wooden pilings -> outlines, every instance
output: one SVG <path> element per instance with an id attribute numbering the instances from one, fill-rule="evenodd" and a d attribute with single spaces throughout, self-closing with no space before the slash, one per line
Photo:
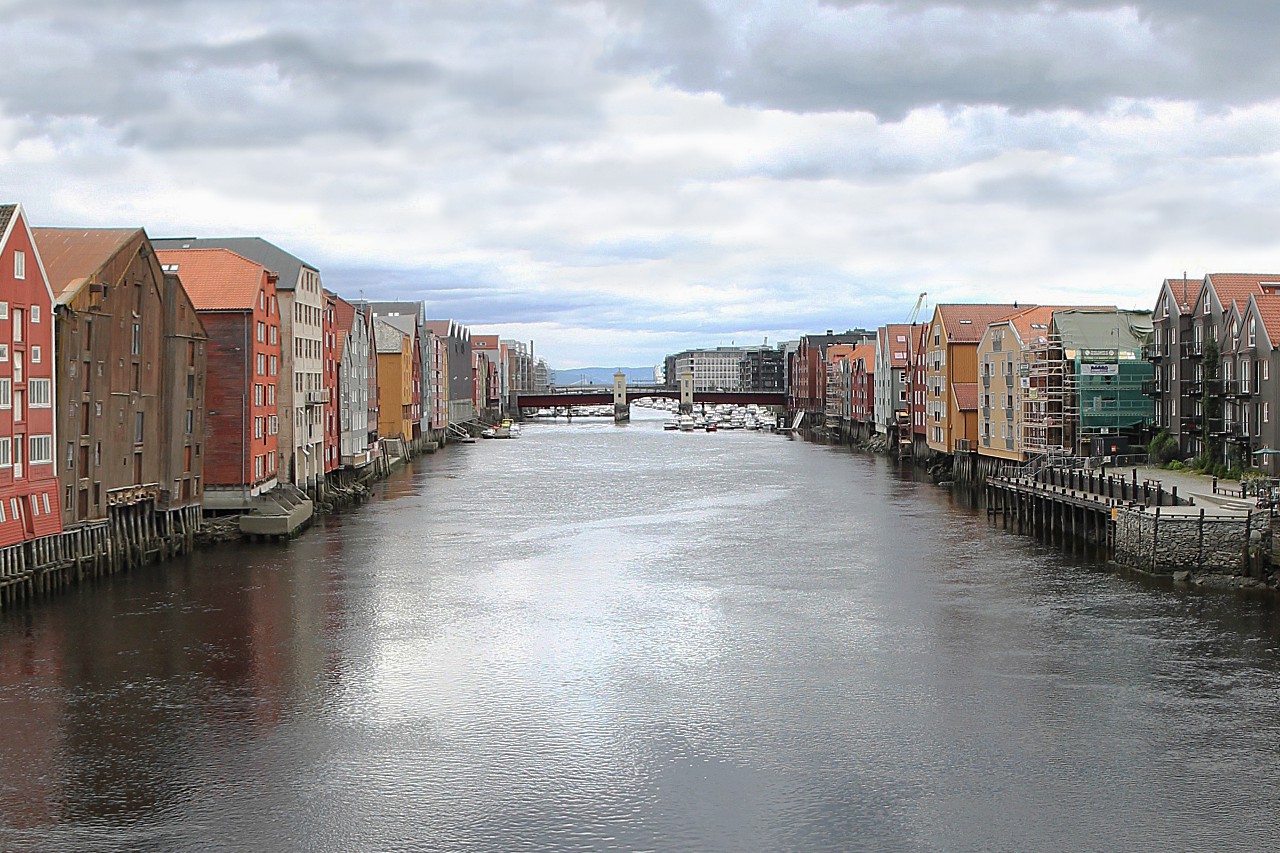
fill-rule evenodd
<path id="1" fill-rule="evenodd" d="M 107 519 L 82 525 L 74 529 L 9 546 L 0 550 L 0 609 L 7 609 L 21 603 L 59 591 L 86 580 L 112 575 L 147 563 L 169 558 L 192 551 L 203 520 L 202 508 L 198 505 L 158 511 L 151 500 L 112 508 Z"/>
<path id="2" fill-rule="evenodd" d="M 1092 546 L 1109 553 L 1113 551 L 1115 540 L 1113 509 L 1123 501 L 1107 496 L 1107 489 L 1115 490 L 1115 484 L 1086 472 L 1047 473 L 1026 477 L 998 476 L 989 478 L 983 486 L 988 517 L 1020 532 L 1038 535 L 1065 547 Z"/>

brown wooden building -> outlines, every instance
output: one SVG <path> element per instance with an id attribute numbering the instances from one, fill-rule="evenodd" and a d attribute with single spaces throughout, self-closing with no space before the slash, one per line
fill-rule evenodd
<path id="1" fill-rule="evenodd" d="M 167 279 L 143 229 L 35 228 L 34 232 L 56 301 L 58 457 L 64 528 L 115 517 L 151 527 L 154 513 L 186 515 L 185 522 L 198 521 L 202 487 L 201 447 L 204 437 L 205 334 L 184 291 Z"/>

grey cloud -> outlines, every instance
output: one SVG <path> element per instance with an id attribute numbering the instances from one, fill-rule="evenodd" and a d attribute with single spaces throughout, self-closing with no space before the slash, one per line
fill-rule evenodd
<path id="1" fill-rule="evenodd" d="M 896 119 L 916 108 L 932 106 L 1001 105 L 1020 112 L 1057 109 L 1098 110 L 1119 98 L 1196 100 L 1214 106 L 1247 104 L 1273 99 L 1280 62 L 1270 44 L 1280 12 L 1274 3 L 1244 0 L 1207 6 L 1187 0 L 1136 2 L 1081 0 L 1053 3 L 990 0 L 962 4 L 913 0 L 787 4 L 756 0 L 750 4 L 664 0 L 642 14 L 624 6 L 629 32 L 614 44 L 606 60 L 609 67 L 627 72 L 654 74 L 673 87 L 694 92 L 717 92 L 732 104 L 798 111 L 867 111 L 883 119 Z"/>
<path id="2" fill-rule="evenodd" d="M 496 4 L 387 2 L 372 15 L 366 3 L 260 3 L 237 0 L 204 3 L 47 0 L 39 4 L 4 4 L 7 26 L 0 33 L 0 51 L 33 57 L 20 74 L 0 77 L 0 106 L 7 115 L 26 117 L 38 131 L 68 118 L 91 118 L 129 144 L 152 148 L 278 146 L 323 136 L 346 136 L 378 141 L 423 134 L 468 138 L 472 144 L 509 150 L 586 134 L 598 119 L 597 101 L 608 81 L 592 73 L 582 24 L 571 7 L 510 2 Z M 496 124 L 519 129 L 494 134 Z"/>

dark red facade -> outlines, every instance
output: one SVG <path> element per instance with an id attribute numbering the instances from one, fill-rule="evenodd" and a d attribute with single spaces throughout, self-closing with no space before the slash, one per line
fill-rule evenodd
<path id="1" fill-rule="evenodd" d="M 62 527 L 55 462 L 54 381 L 54 300 L 22 208 L 18 205 L 0 205 L 0 547 L 15 545 L 26 540 L 60 532 Z"/>

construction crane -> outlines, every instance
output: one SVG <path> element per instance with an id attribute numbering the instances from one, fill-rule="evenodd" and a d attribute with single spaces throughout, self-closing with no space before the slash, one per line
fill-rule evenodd
<path id="1" fill-rule="evenodd" d="M 907 322 L 912 325 L 915 324 L 921 308 L 927 295 L 927 292 L 921 292 Z"/>

